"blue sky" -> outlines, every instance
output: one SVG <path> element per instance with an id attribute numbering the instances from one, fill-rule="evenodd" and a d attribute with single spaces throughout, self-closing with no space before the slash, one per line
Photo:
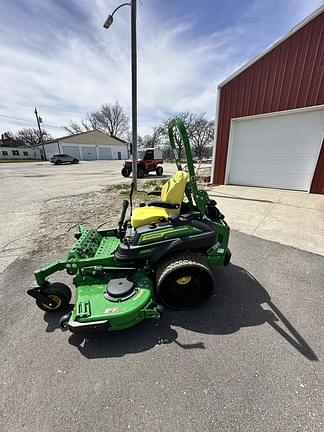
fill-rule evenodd
<path id="1" fill-rule="evenodd" d="M 0 0 L 0 79 L 1 85 L 0 132 L 35 126 L 33 110 L 36 105 L 44 120 L 44 127 L 56 136 L 64 134 L 61 127 L 71 119 L 77 121 L 103 103 L 118 100 L 130 115 L 130 41 L 129 26 L 130 12 L 127 6 L 117 12 L 112 26 L 108 31 L 101 28 L 105 18 L 120 2 L 113 0 Z M 284 34 L 324 2 L 315 0 L 138 0 L 138 75 L 139 133 L 145 134 L 173 112 L 188 110 L 206 113 L 212 120 L 215 110 L 217 84 L 242 65 Z"/>

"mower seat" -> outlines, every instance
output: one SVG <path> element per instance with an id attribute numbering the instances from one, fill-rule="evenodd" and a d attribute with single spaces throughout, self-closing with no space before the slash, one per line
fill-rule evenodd
<path id="1" fill-rule="evenodd" d="M 134 209 L 131 219 L 131 223 L 134 228 L 136 228 L 154 223 L 159 223 L 163 221 L 167 221 L 170 216 L 178 216 L 180 213 L 180 209 L 184 196 L 185 189 L 188 178 L 188 173 L 184 171 L 177 171 L 162 187 L 160 200 L 149 203 L 143 207 L 139 207 Z"/>

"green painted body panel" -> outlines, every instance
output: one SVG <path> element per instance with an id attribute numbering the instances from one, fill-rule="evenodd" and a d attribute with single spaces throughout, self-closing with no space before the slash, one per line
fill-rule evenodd
<path id="1" fill-rule="evenodd" d="M 213 224 L 217 233 L 218 241 L 218 247 L 214 249 L 207 251 L 207 263 L 210 268 L 214 268 L 218 266 L 224 266 L 228 253 L 230 253 L 228 246 L 230 229 L 228 225 L 222 224 L 224 223 L 213 222 Z"/>
<path id="2" fill-rule="evenodd" d="M 141 269 L 125 275 L 125 272 L 121 271 L 107 273 L 96 278 L 92 276 L 76 276 L 74 283 L 78 287 L 77 292 L 75 305 L 72 314 L 72 319 L 81 323 L 104 320 L 108 320 L 107 330 L 110 331 L 124 329 L 132 326 L 146 318 L 159 318 L 160 314 L 155 310 L 154 294 L 152 281 L 149 274 L 146 270 Z M 115 301 L 107 300 L 104 296 L 110 279 L 126 277 L 135 284 L 135 294 L 126 300 L 120 301 Z"/>
<path id="3" fill-rule="evenodd" d="M 146 233 L 142 234 L 139 240 L 138 245 L 144 245 L 152 242 L 159 241 L 193 235 L 201 233 L 199 229 L 190 225 L 184 225 L 180 227 L 171 227 L 163 228 Z"/>
<path id="4" fill-rule="evenodd" d="M 120 242 L 119 238 L 112 236 L 108 236 L 110 237 L 103 237 L 97 250 L 95 254 L 95 258 L 100 258 L 113 257 L 113 253 L 117 248 Z"/>
<path id="5" fill-rule="evenodd" d="M 80 225 L 79 228 L 81 235 L 78 241 L 72 247 L 68 254 L 68 259 L 77 259 L 93 257 L 96 253 L 100 244 L 102 237 L 97 230 L 93 229 L 86 229 L 84 226 Z"/>

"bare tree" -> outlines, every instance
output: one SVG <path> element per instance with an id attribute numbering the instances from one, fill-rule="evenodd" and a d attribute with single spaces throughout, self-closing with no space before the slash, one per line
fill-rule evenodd
<path id="1" fill-rule="evenodd" d="M 201 159 L 209 154 L 214 135 L 214 126 L 213 122 L 206 119 L 205 114 L 197 114 L 189 112 L 181 112 L 169 118 L 158 128 L 160 140 L 162 144 L 164 154 L 169 157 L 170 153 L 169 149 L 169 143 L 168 128 L 170 121 L 176 118 L 182 119 L 187 130 L 189 140 L 194 154 L 197 158 Z M 176 130 L 174 137 L 179 159 L 183 156 L 183 144 L 180 136 Z"/>
<path id="2" fill-rule="evenodd" d="M 94 117 L 93 113 L 88 113 L 86 117 L 86 118 L 81 121 L 81 124 L 86 131 L 94 130 L 95 129 L 99 129 L 99 126 L 97 121 Z"/>
<path id="3" fill-rule="evenodd" d="M 160 148 L 162 151 L 163 159 L 170 160 L 172 160 L 174 157 L 172 151 L 172 150 L 169 144 L 164 144 L 160 146 Z"/>
<path id="4" fill-rule="evenodd" d="M 214 121 L 209 121 L 205 118 L 205 114 L 201 114 L 196 117 L 194 123 L 191 137 L 191 141 L 195 157 L 196 156 L 200 161 L 203 157 L 207 157 L 213 141 L 214 137 Z"/>
<path id="5" fill-rule="evenodd" d="M 153 148 L 158 146 L 161 142 L 162 131 L 161 128 L 157 127 L 154 127 L 151 135 L 149 134 L 145 135 L 142 139 L 141 137 L 142 145 L 145 148 Z"/>
<path id="6" fill-rule="evenodd" d="M 14 135 L 16 142 L 20 142 L 27 146 L 32 147 L 41 144 L 41 138 L 40 134 L 38 130 L 34 128 L 25 128 L 20 130 L 15 134 Z M 52 139 L 52 137 L 46 130 L 42 129 L 42 135 L 44 142 Z"/>
<path id="7" fill-rule="evenodd" d="M 7 147 L 15 147 L 23 145 L 23 143 L 22 142 L 18 142 L 15 136 L 12 132 L 8 131 L 7 131 L 2 134 L 1 135 L 0 146 Z"/>
<path id="8" fill-rule="evenodd" d="M 178 118 L 182 119 L 185 125 L 188 135 L 190 141 L 194 132 L 195 123 L 196 115 L 190 112 L 181 112 L 169 118 L 165 121 L 163 123 L 159 128 L 163 144 L 167 144 L 169 142 L 168 129 L 169 124 L 172 119 Z M 176 130 L 174 135 L 176 147 L 177 147 L 178 157 L 181 158 L 183 153 L 183 144 L 180 136 Z"/>
<path id="9" fill-rule="evenodd" d="M 75 122 L 70 120 L 69 125 L 65 126 L 63 126 L 64 131 L 65 130 L 72 135 L 80 133 L 85 131 L 82 124 L 80 126 L 79 124 Z"/>
<path id="10" fill-rule="evenodd" d="M 127 134 L 129 127 L 129 120 L 120 104 L 117 101 L 113 104 L 105 104 L 97 111 L 91 114 L 92 118 L 96 121 L 99 129 L 104 131 L 113 137 L 123 137 Z"/>
<path id="11" fill-rule="evenodd" d="M 141 135 L 137 135 L 137 144 L 138 148 L 142 148 L 144 147 L 144 143 L 143 139 Z M 127 141 L 132 142 L 132 135 L 129 131 L 127 138 Z"/>
<path id="12" fill-rule="evenodd" d="M 87 114 L 86 118 L 82 119 L 80 124 L 72 121 L 71 120 L 68 126 L 64 126 L 64 129 L 70 133 L 74 134 L 90 130 L 97 129 L 108 134 L 113 137 L 122 138 L 126 138 L 129 128 L 129 120 L 122 107 L 117 101 L 113 104 L 111 103 L 102 105 L 100 109 L 96 111 Z"/>

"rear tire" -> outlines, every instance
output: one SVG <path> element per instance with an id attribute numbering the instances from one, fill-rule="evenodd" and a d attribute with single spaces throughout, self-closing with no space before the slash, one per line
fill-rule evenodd
<path id="1" fill-rule="evenodd" d="M 72 294 L 70 288 L 66 285 L 62 283 L 50 283 L 42 290 L 42 294 L 48 297 L 53 300 L 53 305 L 52 307 L 45 304 L 38 300 L 36 300 L 37 306 L 42 310 L 46 312 L 56 312 L 61 311 L 67 308 L 71 299 Z"/>
<path id="2" fill-rule="evenodd" d="M 156 276 L 157 296 L 158 302 L 170 309 L 179 310 L 191 309 L 199 307 L 209 299 L 214 294 L 215 282 L 214 276 L 211 270 L 204 262 L 200 254 L 187 252 L 175 255 L 160 263 L 157 269 Z"/>
<path id="3" fill-rule="evenodd" d="M 145 173 L 144 169 L 142 167 L 138 167 L 137 170 L 137 177 L 139 178 L 143 178 Z"/>
<path id="4" fill-rule="evenodd" d="M 122 167 L 121 174 L 125 177 L 129 177 L 130 173 L 130 170 L 128 168 L 124 167 L 123 169 Z"/>
<path id="5" fill-rule="evenodd" d="M 162 176 L 163 172 L 163 167 L 159 166 L 156 168 L 156 175 L 158 176 Z"/>
<path id="6" fill-rule="evenodd" d="M 79 163 L 79 160 L 75 159 L 72 161 L 72 164 L 76 164 Z"/>

